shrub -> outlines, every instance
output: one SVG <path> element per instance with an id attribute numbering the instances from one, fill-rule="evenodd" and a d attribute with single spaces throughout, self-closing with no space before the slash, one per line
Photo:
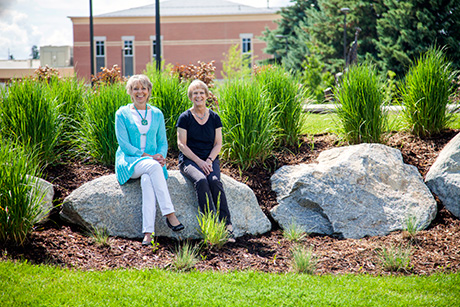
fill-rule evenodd
<path id="1" fill-rule="evenodd" d="M 160 109 L 163 113 L 165 120 L 166 131 L 169 148 L 177 150 L 177 138 L 176 125 L 179 115 L 191 107 L 191 103 L 188 98 L 187 93 L 187 83 L 183 82 L 176 78 L 164 72 L 159 72 L 152 67 L 147 70 L 147 75 L 153 84 L 151 100 L 151 103 Z"/>
<path id="2" fill-rule="evenodd" d="M 241 51 L 241 47 L 238 43 L 229 48 L 228 54 L 224 54 L 225 59 L 223 62 L 222 75 L 224 79 L 233 79 L 249 77 L 251 74 L 251 58 L 243 56 Z"/>
<path id="3" fill-rule="evenodd" d="M 131 102 L 129 95 L 127 94 L 123 83 L 116 83 L 112 85 L 104 85 L 97 87 L 97 89 L 89 95 L 84 104 L 85 112 L 82 121 L 80 130 L 77 141 L 77 146 L 80 154 L 91 157 L 96 161 L 108 165 L 113 165 L 115 160 L 115 156 L 118 145 L 115 132 L 115 114 L 118 108 Z"/>
<path id="4" fill-rule="evenodd" d="M 275 119 L 275 112 L 271 107 L 266 94 L 259 85 L 249 80 L 245 80 L 235 79 L 225 83 L 219 88 L 221 107 L 220 114 L 223 125 L 223 148 L 222 153 L 223 157 L 245 169 L 265 161 L 272 153 L 277 135 L 277 131 Z"/>
<path id="5" fill-rule="evenodd" d="M 314 274 L 317 264 L 317 257 L 313 253 L 312 247 L 296 246 L 291 251 L 292 255 L 292 259 L 291 264 L 294 271 L 298 273 Z"/>
<path id="6" fill-rule="evenodd" d="M 335 88 L 334 93 L 338 101 L 342 105 L 337 109 L 337 114 L 340 125 L 340 130 L 345 140 L 352 144 L 381 142 L 387 120 L 387 114 L 383 107 L 384 103 L 384 97 L 382 91 L 382 83 L 378 78 L 374 67 L 359 64 L 350 66 L 348 70 L 343 77 L 340 86 Z"/>
<path id="7" fill-rule="evenodd" d="M 39 169 L 36 155 L 28 149 L 20 146 L 8 140 L 0 138 L 0 241 L 4 242 L 9 241 L 15 244 L 23 245 L 28 235 L 32 230 L 35 223 L 45 216 L 44 207 L 41 202 L 43 198 L 43 194 L 38 187 L 37 177 L 41 176 Z"/>
<path id="8" fill-rule="evenodd" d="M 432 135 L 440 132 L 447 127 L 452 119 L 452 114 L 449 113 L 447 107 L 449 101 L 449 97 L 454 94 L 454 86 L 455 74 L 452 69 L 451 63 L 448 62 L 444 54 L 444 49 L 430 48 L 427 52 L 420 56 L 416 63 L 410 68 L 405 78 L 404 84 L 401 88 L 401 97 L 404 108 L 404 116 L 412 133 L 418 136 Z"/>
<path id="9" fill-rule="evenodd" d="M 278 138 L 279 145 L 296 146 L 298 145 L 299 136 L 302 125 L 301 121 L 302 105 L 306 99 L 306 93 L 305 89 L 301 84 L 300 79 L 294 75 L 287 72 L 282 67 L 276 66 L 265 66 L 256 73 L 255 78 L 258 83 L 265 91 L 269 100 L 270 107 L 275 111 L 275 119 L 276 125 L 279 131 Z"/>
<path id="10" fill-rule="evenodd" d="M 46 82 L 35 81 L 31 79 L 15 80 L 6 88 L 2 89 L 0 103 L 0 122 L 1 132 L 3 136 L 18 140 L 22 146 L 26 146 L 29 152 L 36 150 L 40 163 L 44 166 L 55 163 L 59 158 L 60 152 L 58 146 L 62 137 L 63 125 L 63 120 L 59 113 L 57 104 L 57 100 L 53 98 Z"/>

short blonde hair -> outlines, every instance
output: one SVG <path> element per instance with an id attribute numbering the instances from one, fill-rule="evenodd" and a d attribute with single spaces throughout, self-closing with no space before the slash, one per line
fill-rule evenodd
<path id="1" fill-rule="evenodd" d="M 209 91 L 208 86 L 202 81 L 197 79 L 193 81 L 192 81 L 188 88 L 188 96 L 190 100 L 192 99 L 192 95 L 194 90 L 198 88 L 200 88 L 204 90 L 207 97 L 209 97 Z"/>
<path id="2" fill-rule="evenodd" d="M 143 87 L 147 88 L 149 92 L 149 96 L 148 98 L 149 100 L 150 96 L 153 85 L 147 76 L 142 74 L 137 74 L 139 75 L 134 75 L 129 78 L 126 84 L 126 88 L 127 92 L 131 97 L 132 98 L 133 93 L 133 89 L 137 84 L 141 84 Z"/>

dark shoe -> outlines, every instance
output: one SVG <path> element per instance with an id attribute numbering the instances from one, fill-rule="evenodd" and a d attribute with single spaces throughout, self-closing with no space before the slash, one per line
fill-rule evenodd
<path id="1" fill-rule="evenodd" d="M 168 219 L 167 217 L 166 220 L 167 226 L 175 232 L 177 232 L 183 230 L 185 228 L 183 224 L 179 223 L 179 224 L 175 226 L 171 225 L 171 224 Z"/>
<path id="2" fill-rule="evenodd" d="M 152 241 L 142 241 L 142 245 L 144 246 L 148 246 L 152 244 Z"/>

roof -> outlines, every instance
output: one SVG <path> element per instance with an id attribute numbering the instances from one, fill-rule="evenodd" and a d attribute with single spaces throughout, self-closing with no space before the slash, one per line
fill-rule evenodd
<path id="1" fill-rule="evenodd" d="M 236 15 L 259 14 L 275 14 L 280 8 L 258 8 L 223 0 L 170 0 L 168 1 L 160 2 L 160 16 L 178 16 L 223 15 Z M 155 16 L 155 0 L 153 0 L 152 4 L 114 12 L 97 15 L 96 17 L 134 17 Z"/>

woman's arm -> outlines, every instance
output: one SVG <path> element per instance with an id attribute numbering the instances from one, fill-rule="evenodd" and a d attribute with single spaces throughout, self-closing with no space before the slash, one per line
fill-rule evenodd
<path id="1" fill-rule="evenodd" d="M 222 146 L 222 127 L 215 129 L 215 136 L 214 145 L 208 158 L 210 158 L 213 162 L 219 154 L 221 150 Z"/>
<path id="2" fill-rule="evenodd" d="M 209 174 L 212 170 L 212 163 L 210 163 L 209 159 L 208 161 L 204 161 L 201 159 L 195 154 L 193 152 L 186 144 L 187 144 L 187 130 L 182 128 L 177 127 L 177 141 L 179 150 L 188 158 L 192 160 L 194 162 L 204 171 L 205 175 L 209 175 Z"/>

